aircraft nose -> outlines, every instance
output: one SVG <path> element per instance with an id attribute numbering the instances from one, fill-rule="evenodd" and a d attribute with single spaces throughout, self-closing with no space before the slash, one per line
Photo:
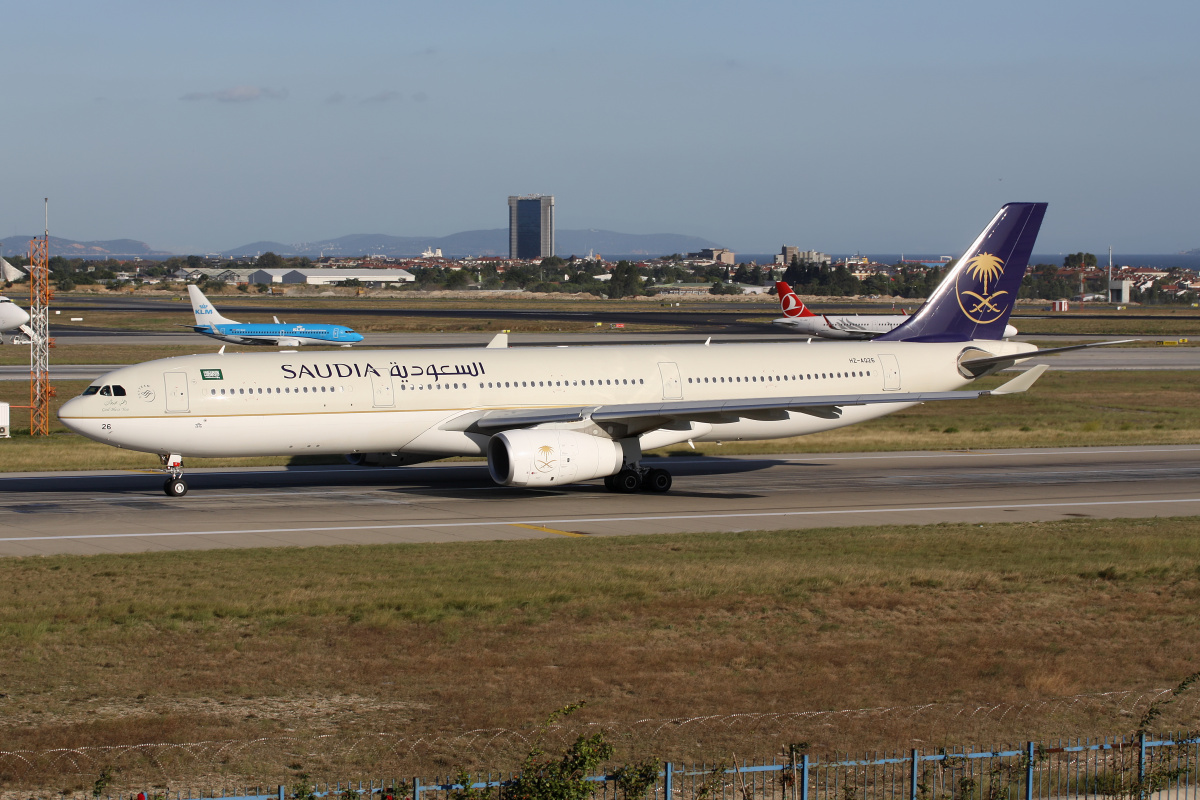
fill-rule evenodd
<path id="1" fill-rule="evenodd" d="M 83 432 L 79 428 L 75 420 L 80 415 L 82 403 L 82 398 L 78 397 L 69 400 L 62 404 L 58 411 L 58 417 L 65 427 L 77 433 Z"/>

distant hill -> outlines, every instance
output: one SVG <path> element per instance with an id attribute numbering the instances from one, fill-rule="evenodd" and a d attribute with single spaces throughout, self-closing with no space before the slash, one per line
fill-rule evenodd
<path id="1" fill-rule="evenodd" d="M 441 237 L 416 237 L 379 234 L 353 234 L 333 239 L 289 244 L 273 241 L 258 241 L 225 251 L 221 255 L 229 257 L 255 256 L 268 251 L 283 256 L 318 256 L 350 257 L 368 255 L 396 257 L 418 256 L 427 249 L 441 249 L 446 257 L 481 256 L 508 256 L 508 229 L 465 231 Z M 597 254 L 605 256 L 654 256 L 691 252 L 719 246 L 699 237 L 671 234 L 628 234 L 591 228 L 586 230 L 560 230 L 556 232 L 556 251 L 561 256 Z M 77 241 L 51 236 L 49 240 L 51 257 L 99 259 L 163 259 L 178 254 L 153 249 L 143 242 L 130 239 L 98 241 Z M 26 254 L 31 236 L 14 236 L 1 239 L 4 254 L 11 256 Z"/>
<path id="2" fill-rule="evenodd" d="M 158 260 L 175 254 L 154 250 L 143 242 L 130 239 L 123 239 L 99 241 L 77 241 L 49 236 L 49 257 L 59 256 L 70 258 L 102 259 L 106 258 L 125 259 L 138 257 Z M 27 255 L 29 242 L 32 238 L 42 238 L 29 235 L 22 236 L 14 235 L 0 239 L 4 246 L 3 251 L 5 255 Z"/>
<path id="3" fill-rule="evenodd" d="M 1180 255 L 1193 256 L 1200 256 L 1200 248 L 1196 248 L 1196 249 L 1185 251 Z"/>
<path id="4" fill-rule="evenodd" d="M 344 256 L 381 255 L 392 257 L 418 256 L 427 249 L 441 249 L 446 257 L 479 256 L 508 256 L 508 229 L 492 229 L 460 232 L 442 237 L 404 237 L 379 234 L 356 234 L 327 240 L 290 244 L 266 241 L 256 242 L 222 252 L 223 256 L 237 257 L 254 256 L 269 251 L 282 256 Z M 698 237 L 670 234 L 627 234 L 603 230 L 560 230 L 556 232 L 556 251 L 561 256 L 586 256 L 589 252 L 606 256 L 621 255 L 655 256 L 689 252 L 718 246 L 709 241 Z"/>

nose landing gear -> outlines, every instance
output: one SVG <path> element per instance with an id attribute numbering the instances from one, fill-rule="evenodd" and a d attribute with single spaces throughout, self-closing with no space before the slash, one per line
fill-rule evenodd
<path id="1" fill-rule="evenodd" d="M 181 497 L 187 494 L 189 488 L 183 477 L 183 471 L 182 456 L 177 454 L 159 454 L 160 462 L 163 466 L 163 471 L 167 472 L 169 476 L 163 486 L 164 493 L 170 497 Z"/>

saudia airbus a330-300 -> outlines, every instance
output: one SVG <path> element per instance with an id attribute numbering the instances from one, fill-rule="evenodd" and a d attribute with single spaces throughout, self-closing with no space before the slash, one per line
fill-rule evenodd
<path id="1" fill-rule="evenodd" d="M 1035 367 L 996 389 L 957 391 L 958 387 L 1039 353 L 1034 345 L 1001 339 L 1047 205 L 1020 202 L 1002 208 L 923 307 L 895 329 L 867 342 L 637 345 L 583 347 L 372 350 L 343 355 L 333 352 L 192 355 L 114 369 L 62 406 L 58 416 L 69 429 L 114 446 L 159 454 L 168 476 L 163 489 L 171 497 L 186 494 L 182 458 L 338 453 L 357 463 L 405 464 L 461 455 L 486 456 L 491 477 L 501 485 L 547 487 L 603 478 L 610 491 L 668 491 L 673 480 L 667 471 L 642 465 L 645 450 L 690 441 L 769 439 L 813 433 L 872 419 L 918 403 L 1025 391 L 1046 367 Z"/>

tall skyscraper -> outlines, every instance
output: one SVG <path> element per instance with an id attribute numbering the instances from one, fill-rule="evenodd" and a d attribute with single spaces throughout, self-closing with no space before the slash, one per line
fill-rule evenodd
<path id="1" fill-rule="evenodd" d="M 554 197 L 543 195 L 530 195 L 526 196 L 508 196 L 509 214 L 510 246 L 509 259 L 531 260 L 549 257 L 555 255 L 554 235 Z"/>

